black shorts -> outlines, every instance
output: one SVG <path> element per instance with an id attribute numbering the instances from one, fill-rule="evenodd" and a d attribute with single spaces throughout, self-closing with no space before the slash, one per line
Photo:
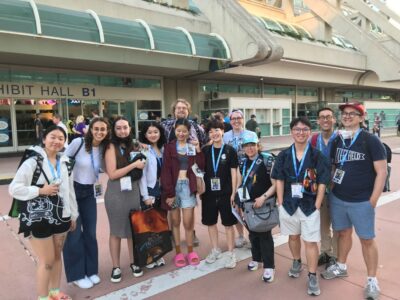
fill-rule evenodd
<path id="1" fill-rule="evenodd" d="M 63 219 L 62 223 L 58 225 L 45 223 L 40 223 L 33 225 L 31 229 L 30 230 L 19 232 L 23 233 L 25 238 L 30 237 L 38 238 L 39 239 L 43 239 L 48 238 L 56 234 L 58 234 L 67 233 L 69 230 L 71 225 L 71 221 L 68 217 L 68 219 Z"/>
<path id="2" fill-rule="evenodd" d="M 204 194 L 202 197 L 202 224 L 204 225 L 211 226 L 217 224 L 218 218 L 218 212 L 220 213 L 222 224 L 225 226 L 229 226 L 236 225 L 237 221 L 236 217 L 232 214 L 230 200 L 230 195 L 216 197 L 209 194 Z"/>

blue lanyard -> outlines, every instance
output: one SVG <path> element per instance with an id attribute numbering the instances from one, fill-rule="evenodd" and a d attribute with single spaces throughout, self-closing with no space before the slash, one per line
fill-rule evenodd
<path id="1" fill-rule="evenodd" d="M 150 152 L 153 153 L 157 160 L 157 162 L 160 168 L 162 167 L 162 158 L 159 156 L 158 155 L 154 149 L 150 146 Z"/>
<path id="2" fill-rule="evenodd" d="M 323 141 L 322 134 L 321 132 L 318 136 L 318 149 L 327 157 L 329 156 L 328 149 L 329 149 L 329 145 L 336 136 L 336 132 L 333 132 L 328 141 L 327 145 L 326 147 Z"/>
<path id="3" fill-rule="evenodd" d="M 308 152 L 309 146 L 311 144 L 307 143 L 307 145 L 302 157 L 300 161 L 300 165 L 298 169 L 297 167 L 296 156 L 295 146 L 293 143 L 292 148 L 292 155 L 293 165 L 296 177 L 296 181 L 298 182 L 299 180 L 299 176 L 303 167 L 307 152 Z"/>
<path id="4" fill-rule="evenodd" d="M 54 167 L 51 163 L 49 159 L 47 159 L 48 165 L 50 170 L 52 174 L 53 180 L 59 179 L 61 178 L 60 161 L 59 159 L 56 159 L 56 165 L 57 177 L 56 175 Z"/>
<path id="5" fill-rule="evenodd" d="M 245 172 L 247 161 L 247 159 L 245 160 L 242 172 L 242 178 L 243 178 L 242 182 L 242 186 L 245 186 L 247 180 L 258 158 L 258 156 L 252 163 L 248 171 L 247 170 L 247 174 L 245 176 Z"/>
<path id="6" fill-rule="evenodd" d="M 355 134 L 351 141 L 350 145 L 347 147 L 345 143 L 345 141 L 341 135 L 340 138 L 341 138 L 343 145 L 343 147 L 347 149 L 346 153 L 344 154 L 340 160 L 340 168 L 342 168 L 344 164 L 347 159 L 349 152 L 349 151 L 351 147 L 355 142 L 357 139 L 359 135 L 362 130 L 361 127 Z"/>
<path id="7" fill-rule="evenodd" d="M 94 161 L 93 148 L 92 149 L 90 153 L 92 167 L 94 171 L 96 177 L 96 181 L 98 181 L 99 177 L 100 169 L 100 163 L 96 166 Z"/>
<path id="8" fill-rule="evenodd" d="M 222 144 L 222 148 L 221 146 L 220 151 L 216 162 L 215 162 L 214 145 L 212 145 L 212 161 L 214 173 L 215 178 L 217 176 L 217 172 L 219 164 L 220 159 L 224 148 L 224 144 Z"/>

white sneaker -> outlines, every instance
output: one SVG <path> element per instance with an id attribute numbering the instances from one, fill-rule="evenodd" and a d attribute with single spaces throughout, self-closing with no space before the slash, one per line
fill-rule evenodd
<path id="1" fill-rule="evenodd" d="M 264 271 L 262 278 L 263 281 L 266 282 L 272 282 L 274 279 L 275 270 L 271 268 L 265 268 Z"/>
<path id="2" fill-rule="evenodd" d="M 146 264 L 146 268 L 151 269 L 155 268 L 156 267 L 160 267 L 165 265 L 165 261 L 164 258 L 160 258 L 160 259 L 154 262 L 147 265 Z"/>
<path id="3" fill-rule="evenodd" d="M 228 269 L 232 269 L 236 267 L 237 262 L 236 257 L 234 253 L 235 252 L 227 252 L 227 259 L 226 259 L 224 267 Z"/>
<path id="4" fill-rule="evenodd" d="M 85 276 L 85 277 L 79 280 L 73 282 L 75 285 L 82 289 L 88 289 L 93 287 L 93 284 L 91 280 L 89 280 L 89 278 Z"/>
<path id="5" fill-rule="evenodd" d="M 89 276 L 89 280 L 95 285 L 100 283 L 101 281 L 100 277 L 96 274 Z"/>
<path id="6" fill-rule="evenodd" d="M 235 241 L 235 247 L 237 248 L 241 248 L 248 243 L 246 239 L 242 236 L 240 236 L 236 238 Z"/>
<path id="7" fill-rule="evenodd" d="M 217 259 L 221 258 L 222 254 L 220 249 L 218 248 L 213 248 L 206 258 L 206 260 L 205 258 L 206 263 L 210 264 L 214 263 Z"/>

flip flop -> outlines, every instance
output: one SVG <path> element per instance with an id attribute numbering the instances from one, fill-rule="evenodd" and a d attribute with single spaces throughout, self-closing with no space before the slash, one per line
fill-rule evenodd
<path id="1" fill-rule="evenodd" d="M 194 251 L 187 254 L 187 259 L 190 265 L 197 265 L 201 262 L 200 261 L 198 254 Z"/>
<path id="2" fill-rule="evenodd" d="M 52 300 L 72 300 L 72 298 L 68 295 L 60 291 L 61 292 L 59 292 L 55 295 L 49 296 L 49 299 Z"/>
<path id="3" fill-rule="evenodd" d="M 182 253 L 179 253 L 175 255 L 174 259 L 174 263 L 176 267 L 180 268 L 186 266 L 187 264 L 185 257 Z"/>

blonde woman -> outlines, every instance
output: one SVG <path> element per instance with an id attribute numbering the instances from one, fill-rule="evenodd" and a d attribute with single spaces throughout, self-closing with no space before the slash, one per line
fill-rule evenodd
<path id="1" fill-rule="evenodd" d="M 72 130 L 74 133 L 76 138 L 77 137 L 82 137 L 86 134 L 87 130 L 85 122 L 83 115 L 78 115 L 76 119 L 76 121 L 74 126 Z"/>

